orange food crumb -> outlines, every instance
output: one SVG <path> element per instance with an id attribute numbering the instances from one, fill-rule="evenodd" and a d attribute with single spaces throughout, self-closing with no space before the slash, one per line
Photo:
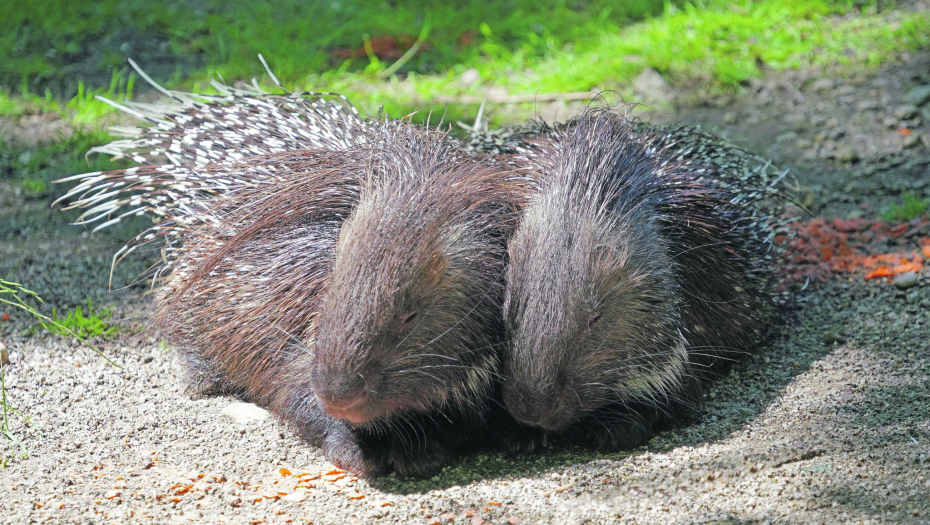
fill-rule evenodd
<path id="1" fill-rule="evenodd" d="M 286 476 L 291 475 L 291 471 L 290 470 L 285 468 L 281 468 L 280 470 L 279 468 L 279 474 L 280 472 L 281 476 Z"/>
<path id="2" fill-rule="evenodd" d="M 922 263 L 916 262 L 912 262 L 899 265 L 894 268 L 894 273 L 899 274 L 910 272 L 919 272 L 922 268 Z"/>
<path id="3" fill-rule="evenodd" d="M 905 137 L 911 134 L 911 130 L 907 128 L 900 128 L 897 130 L 900 135 Z"/>
<path id="4" fill-rule="evenodd" d="M 924 257 L 929 258 L 930 258 L 930 245 L 925 245 L 920 248 Z"/>
<path id="5" fill-rule="evenodd" d="M 888 277 L 893 277 L 896 273 L 891 269 L 884 265 L 882 265 L 875 270 L 867 274 L 864 279 L 868 280 L 873 278 Z"/>
<path id="6" fill-rule="evenodd" d="M 10 318 L 10 316 L 8 312 L 4 312 L 0 318 L 0 320 L 4 321 L 8 321 Z"/>

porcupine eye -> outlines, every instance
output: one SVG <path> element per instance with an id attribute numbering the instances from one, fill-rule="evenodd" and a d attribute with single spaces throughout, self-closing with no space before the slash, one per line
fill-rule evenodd
<path id="1" fill-rule="evenodd" d="M 596 313 L 591 315 L 588 322 L 588 327 L 589 331 L 601 318 L 601 314 L 600 313 Z"/>
<path id="2" fill-rule="evenodd" d="M 398 318 L 400 322 L 398 327 L 398 331 L 402 332 L 406 331 L 412 327 L 418 313 L 414 311 L 403 314 Z"/>

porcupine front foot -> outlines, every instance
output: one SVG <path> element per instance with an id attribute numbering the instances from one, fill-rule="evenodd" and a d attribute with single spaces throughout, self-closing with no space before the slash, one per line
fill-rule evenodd
<path id="1" fill-rule="evenodd" d="M 295 424 L 303 438 L 314 445 L 320 446 L 328 461 L 363 478 L 374 478 L 395 471 L 401 478 L 426 478 L 436 474 L 458 454 L 469 449 L 478 441 L 480 431 L 486 426 L 469 421 L 458 424 L 456 418 L 444 419 L 440 425 L 436 418 L 427 416 L 413 417 L 402 423 L 397 421 L 378 429 L 355 426 L 345 420 L 328 415 L 318 404 L 315 397 L 305 399 L 295 395 L 289 404 L 278 407 L 277 411 L 282 418 Z"/>
<path id="2" fill-rule="evenodd" d="M 358 432 L 339 422 L 334 422 L 334 427 L 322 440 L 320 444 L 323 453 L 326 459 L 338 467 L 351 472 L 362 478 L 371 479 L 388 474 L 392 470 L 388 456 L 388 450 L 385 446 L 384 440 L 377 437 Z"/>
<path id="3" fill-rule="evenodd" d="M 586 445 L 605 451 L 627 450 L 642 445 L 658 433 L 671 427 L 685 423 L 694 418 L 697 411 L 695 404 L 680 400 L 670 401 L 659 404 L 643 402 L 639 403 L 629 402 L 621 406 L 611 406 L 605 407 L 579 422 L 576 427 Z"/>
<path id="4" fill-rule="evenodd" d="M 438 439 L 428 438 L 420 438 L 421 443 L 411 444 L 395 435 L 391 443 L 389 455 L 392 464 L 398 476 L 404 479 L 413 478 L 426 478 L 431 477 L 439 473 L 443 467 L 449 464 L 455 456 L 453 449 L 447 444 Z"/>
<path id="5" fill-rule="evenodd" d="M 455 449 L 442 439 L 425 436 L 378 435 L 364 430 L 352 428 L 338 420 L 333 422 L 333 428 L 323 439 L 321 445 L 324 454 L 330 462 L 361 477 L 370 478 L 386 475 L 392 471 L 402 478 L 426 478 L 435 475 L 455 457 Z"/>
<path id="6" fill-rule="evenodd" d="M 516 454 L 528 454 L 541 451 L 549 446 L 551 433 L 544 429 L 521 424 L 504 411 L 495 415 L 495 423 L 492 430 L 497 447 L 504 452 Z"/>

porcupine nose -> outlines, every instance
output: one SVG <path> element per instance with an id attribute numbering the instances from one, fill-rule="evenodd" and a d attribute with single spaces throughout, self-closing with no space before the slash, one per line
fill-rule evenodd
<path id="1" fill-rule="evenodd" d="M 537 386 L 514 380 L 505 385 L 503 391 L 503 399 L 508 412 L 517 420 L 526 425 L 537 427 L 552 431 L 559 431 L 567 428 L 577 421 L 581 411 L 581 404 L 570 385 L 563 380 L 559 380 L 546 385 Z"/>
<path id="2" fill-rule="evenodd" d="M 353 423 L 362 423 L 370 419 L 370 394 L 375 386 L 361 374 L 356 374 L 355 377 L 334 377 L 316 389 L 316 393 L 325 411 L 334 417 L 347 420 Z"/>

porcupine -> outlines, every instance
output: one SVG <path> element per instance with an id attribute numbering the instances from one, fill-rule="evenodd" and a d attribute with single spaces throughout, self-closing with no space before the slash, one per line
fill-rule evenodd
<path id="1" fill-rule="evenodd" d="M 551 436 L 583 434 L 597 444 L 614 448 L 639 444 L 657 427 L 701 403 L 701 382 L 709 368 L 753 347 L 776 315 L 772 264 L 776 251 L 772 246 L 773 222 L 755 207 L 778 177 L 756 190 L 743 174 L 716 169 L 706 154 L 676 145 L 669 132 L 651 130 L 610 110 L 590 108 L 578 118 L 527 147 L 517 143 L 531 168 L 540 173 L 541 188 L 525 211 L 508 249 L 510 257 L 504 312 L 509 347 L 504 358 L 503 398 L 509 413 L 526 426 L 500 434 L 505 447 L 524 451 L 544 444 Z M 737 153 L 736 163 L 749 158 L 749 154 Z"/>
<path id="2" fill-rule="evenodd" d="M 195 97 L 169 93 L 185 103 L 178 118 L 159 124 L 162 130 L 134 132 L 142 138 L 102 149 L 114 153 L 170 150 L 176 157 L 222 159 L 197 170 L 174 168 L 158 182 L 145 178 L 141 192 L 123 199 L 112 196 L 136 189 L 137 171 L 90 175 L 75 191 L 91 194 L 76 203 L 113 213 L 124 203 L 143 205 L 122 215 L 151 211 L 168 219 L 140 239 L 177 234 L 184 242 L 172 248 L 172 267 L 159 296 L 159 319 L 185 357 L 198 389 L 228 391 L 265 405 L 295 425 L 333 461 L 369 477 L 392 467 L 403 475 L 428 475 L 442 467 L 452 454 L 473 444 L 483 432 L 482 420 L 498 361 L 495 340 L 499 338 L 505 231 L 512 227 L 514 215 L 500 171 L 462 153 L 448 137 L 400 122 L 373 124 L 348 113 L 336 113 L 351 144 L 337 152 L 290 150 L 291 144 L 278 145 L 286 152 L 226 161 L 241 149 L 202 152 L 196 131 L 214 145 L 225 133 L 241 137 L 241 110 L 255 111 L 263 124 L 282 122 L 271 113 L 280 106 L 318 124 L 317 114 L 305 112 L 296 94 L 280 98 L 234 95 L 200 104 Z M 236 181 L 239 185 L 203 202 L 186 177 L 209 184 L 209 180 Z M 291 118 L 284 130 L 290 136 L 306 134 L 311 125 Z M 366 377 L 360 393 L 351 379 L 361 370 Z M 322 295 L 326 297 L 318 336 L 316 326 Z M 288 338 L 299 340 L 308 351 L 294 351 Z M 348 225 L 340 225 L 354 206 Z"/>

